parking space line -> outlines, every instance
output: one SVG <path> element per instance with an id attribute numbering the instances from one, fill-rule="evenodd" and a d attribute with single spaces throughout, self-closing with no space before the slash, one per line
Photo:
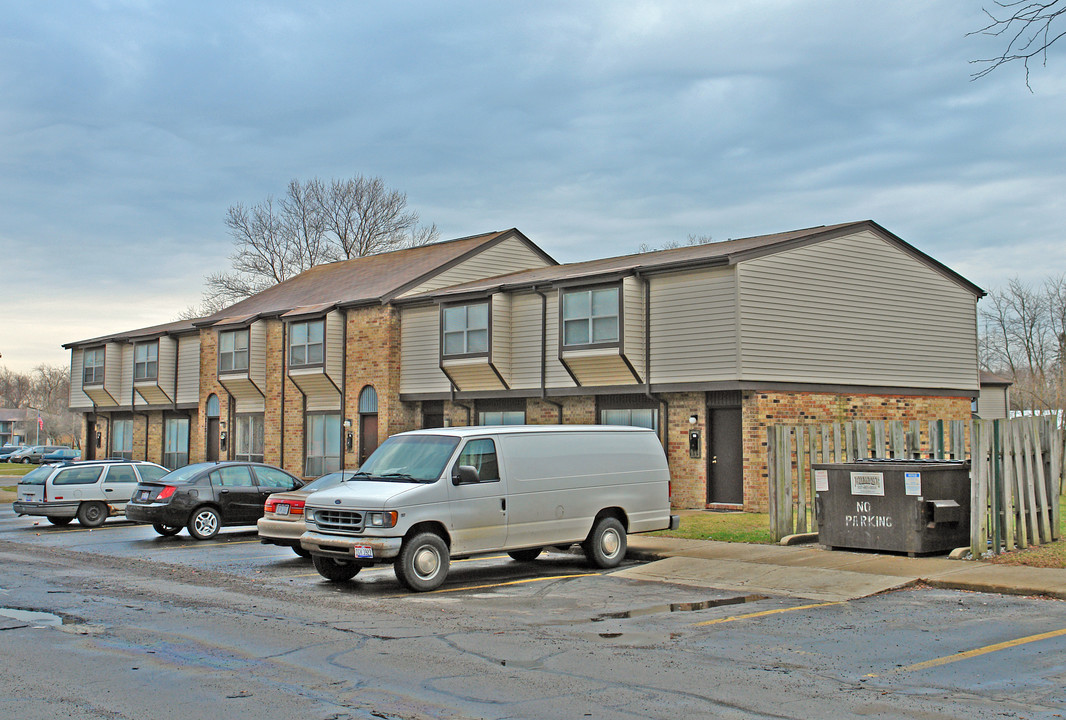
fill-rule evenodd
<path id="1" fill-rule="evenodd" d="M 575 574 L 529 578 L 520 580 L 480 585 L 441 589 L 428 592 L 427 594 L 434 594 L 500 587 L 543 581 L 573 578 L 596 576 L 602 575 L 602 573 L 575 573 Z"/>
<path id="2" fill-rule="evenodd" d="M 940 666 L 975 657 L 1019 646 L 1030 643 L 1062 636 L 1066 636 L 1066 628 L 1058 630 L 1047 632 L 981 647 L 951 655 L 909 665 L 892 670 L 889 674 L 918 671 Z M 863 677 L 879 677 L 875 672 Z"/>
<path id="3" fill-rule="evenodd" d="M 248 540 L 244 541 L 222 542 L 202 542 L 198 541 L 194 544 L 171 547 L 160 548 L 161 550 L 172 551 L 197 549 L 206 548 L 218 548 L 235 545 L 248 544 L 260 544 L 260 540 Z"/>
<path id="4" fill-rule="evenodd" d="M 828 602 L 762 611 L 737 615 L 694 623 L 694 627 L 706 626 L 748 619 L 768 616 L 776 614 L 795 611 L 844 604 L 841 601 Z"/>

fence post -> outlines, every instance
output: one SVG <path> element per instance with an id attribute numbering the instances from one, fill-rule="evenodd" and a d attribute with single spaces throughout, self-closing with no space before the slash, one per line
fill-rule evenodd
<path id="1" fill-rule="evenodd" d="M 1018 544 L 1021 549 L 1027 548 L 1030 544 L 1029 524 L 1027 518 L 1029 502 L 1026 490 L 1023 451 L 1023 445 L 1021 439 L 1019 422 L 1016 420 L 1009 423 L 1012 452 L 1018 503 L 1018 510 L 1016 519 L 1019 542 Z"/>
<path id="2" fill-rule="evenodd" d="M 767 458 L 768 480 L 768 508 L 771 536 L 776 542 L 777 538 L 776 516 L 778 476 L 778 463 L 777 459 L 779 435 L 779 426 L 772 425 L 767 427 Z"/>
<path id="3" fill-rule="evenodd" d="M 1000 477 L 999 468 L 996 462 L 996 452 L 998 448 L 998 438 L 999 420 L 993 420 L 990 425 L 986 423 L 981 423 L 982 443 L 982 452 L 983 454 L 986 448 L 991 450 L 991 462 L 986 466 L 988 470 L 986 478 L 989 499 L 990 517 L 993 541 L 992 545 L 993 551 L 996 555 L 1000 554 L 1002 547 L 1003 525 L 1000 513 Z M 988 535 L 986 527 L 985 532 L 986 539 Z M 971 442 L 973 442 L 973 434 L 971 434 Z M 985 458 L 982 454 L 982 464 Z"/>
<path id="4" fill-rule="evenodd" d="M 810 528 L 811 532 L 817 532 L 817 520 L 815 516 L 815 500 L 816 496 L 814 478 L 814 465 L 817 461 L 816 434 L 812 428 L 809 438 L 809 459 L 810 473 L 808 489 L 807 493 L 810 505 Z"/>
<path id="5" fill-rule="evenodd" d="M 797 533 L 806 533 L 807 525 L 807 496 L 806 489 L 805 454 L 806 446 L 804 429 L 802 425 L 796 427 L 796 453 L 797 481 L 796 524 L 795 528 Z"/>
<path id="6" fill-rule="evenodd" d="M 971 557 L 979 560 L 987 550 L 987 535 L 982 526 L 980 518 L 984 514 L 985 502 L 983 495 L 983 474 L 986 469 L 984 458 L 984 447 L 980 440 L 975 437 L 983 431 L 983 421 L 973 421 L 974 426 L 978 431 L 975 435 L 972 431 L 971 456 L 971 515 L 970 519 L 971 539 Z"/>
<path id="7" fill-rule="evenodd" d="M 1016 549 L 1016 531 L 1013 469 L 1009 453 L 1010 443 L 1009 420 L 996 420 L 994 434 L 994 471 L 1002 493 L 1002 514 L 1001 525 L 1007 551 Z"/>
<path id="8" fill-rule="evenodd" d="M 1030 479 L 1035 480 L 1037 500 L 1039 507 L 1039 518 L 1041 523 L 1040 536 L 1044 543 L 1050 542 L 1052 538 L 1051 527 L 1042 449 L 1041 422 L 1039 418 L 1031 418 L 1027 426 L 1027 431 L 1033 438 L 1034 463 L 1036 471 L 1035 476 Z"/>
<path id="9" fill-rule="evenodd" d="M 1063 439 L 1064 433 L 1057 423 L 1052 423 L 1049 432 L 1051 459 L 1051 485 L 1050 489 L 1052 517 L 1052 531 L 1054 540 L 1060 539 L 1061 531 L 1061 517 L 1060 496 L 1062 488 L 1063 456 Z"/>
<path id="10" fill-rule="evenodd" d="M 844 457 L 844 452 L 843 439 L 841 431 L 841 422 L 833 422 L 835 463 L 839 463 L 843 462 Z"/>

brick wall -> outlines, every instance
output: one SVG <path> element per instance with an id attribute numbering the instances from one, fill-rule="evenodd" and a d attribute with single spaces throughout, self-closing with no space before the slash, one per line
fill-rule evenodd
<path id="1" fill-rule="evenodd" d="M 706 424 L 706 402 L 704 392 L 666 394 L 662 397 L 668 403 L 669 413 L 668 419 L 660 418 L 660 422 L 667 422 L 666 433 L 666 450 L 671 476 L 671 502 L 675 508 L 703 508 L 706 502 L 706 459 L 707 447 Z M 700 432 L 700 458 L 691 458 L 689 450 L 689 432 L 694 429 Z M 691 425 L 688 420 L 694 414 L 698 420 L 697 425 Z"/>
<path id="2" fill-rule="evenodd" d="M 745 392 L 743 403 L 744 507 L 749 511 L 765 511 L 768 507 L 768 475 L 766 453 L 767 427 L 776 424 L 817 424 L 827 422 L 844 422 L 854 420 L 919 420 L 924 422 L 932 419 L 965 420 L 970 418 L 970 399 L 932 396 L 902 396 L 784 392 Z"/>

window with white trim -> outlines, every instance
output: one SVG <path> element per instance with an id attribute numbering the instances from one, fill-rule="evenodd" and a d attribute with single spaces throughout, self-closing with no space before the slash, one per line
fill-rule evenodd
<path id="1" fill-rule="evenodd" d="M 317 477 L 340 469 L 341 447 L 341 414 L 329 413 L 307 413 L 306 418 L 306 450 L 305 475 Z"/>
<path id="2" fill-rule="evenodd" d="M 486 354 L 489 349 L 489 322 L 488 301 L 468 304 L 447 306 L 442 309 L 443 356 Z"/>
<path id="3" fill-rule="evenodd" d="M 104 380 L 104 367 L 105 353 L 104 348 L 94 348 L 83 352 L 83 385 L 103 384 Z"/>
<path id="4" fill-rule="evenodd" d="M 290 327 L 289 338 L 289 365 L 294 366 L 321 365 L 324 361 L 324 344 L 325 320 L 320 320 L 292 323 Z"/>
<path id="5" fill-rule="evenodd" d="M 619 289 L 615 287 L 567 291 L 562 292 L 562 305 L 563 343 L 564 347 L 583 346 L 605 343 L 617 343 L 619 339 Z"/>
<path id="6" fill-rule="evenodd" d="M 155 380 L 158 376 L 158 341 L 154 341 L 147 343 L 139 343 L 134 346 L 134 377 L 135 381 L 146 380 Z"/>
<path id="7" fill-rule="evenodd" d="M 218 340 L 219 372 L 226 372 L 247 371 L 249 367 L 249 329 L 245 329 L 219 332 Z"/>
<path id="8" fill-rule="evenodd" d="M 236 423 L 236 435 L 234 449 L 235 453 L 234 457 L 236 461 L 255 462 L 263 462 L 264 456 L 264 414 L 258 413 L 256 414 L 238 414 L 235 419 Z"/>
<path id="9" fill-rule="evenodd" d="M 120 457 L 128 460 L 132 460 L 133 450 L 133 418 L 126 419 L 112 419 L 111 446 L 111 455 L 114 457 Z"/>
<path id="10" fill-rule="evenodd" d="M 189 438 L 190 422 L 188 417 L 174 417 L 165 419 L 163 465 L 169 469 L 176 469 L 189 464 Z"/>

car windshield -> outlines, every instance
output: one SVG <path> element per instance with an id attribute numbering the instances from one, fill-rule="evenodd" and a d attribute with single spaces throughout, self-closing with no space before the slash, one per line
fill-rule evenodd
<path id="1" fill-rule="evenodd" d="M 49 476 L 55 469 L 54 467 L 42 466 L 32 471 L 19 480 L 19 484 L 30 485 L 43 485 Z"/>
<path id="2" fill-rule="evenodd" d="M 412 435 L 410 436 L 393 436 L 380 445 L 354 476 L 355 480 L 366 480 L 433 483 L 438 480 L 460 440 L 455 437 L 428 435 Z"/>
<path id="3" fill-rule="evenodd" d="M 332 473 L 322 476 L 311 482 L 301 487 L 300 490 L 313 492 L 330 488 L 335 486 L 346 480 L 350 479 L 355 475 L 355 471 L 351 470 L 345 470 Z"/>

